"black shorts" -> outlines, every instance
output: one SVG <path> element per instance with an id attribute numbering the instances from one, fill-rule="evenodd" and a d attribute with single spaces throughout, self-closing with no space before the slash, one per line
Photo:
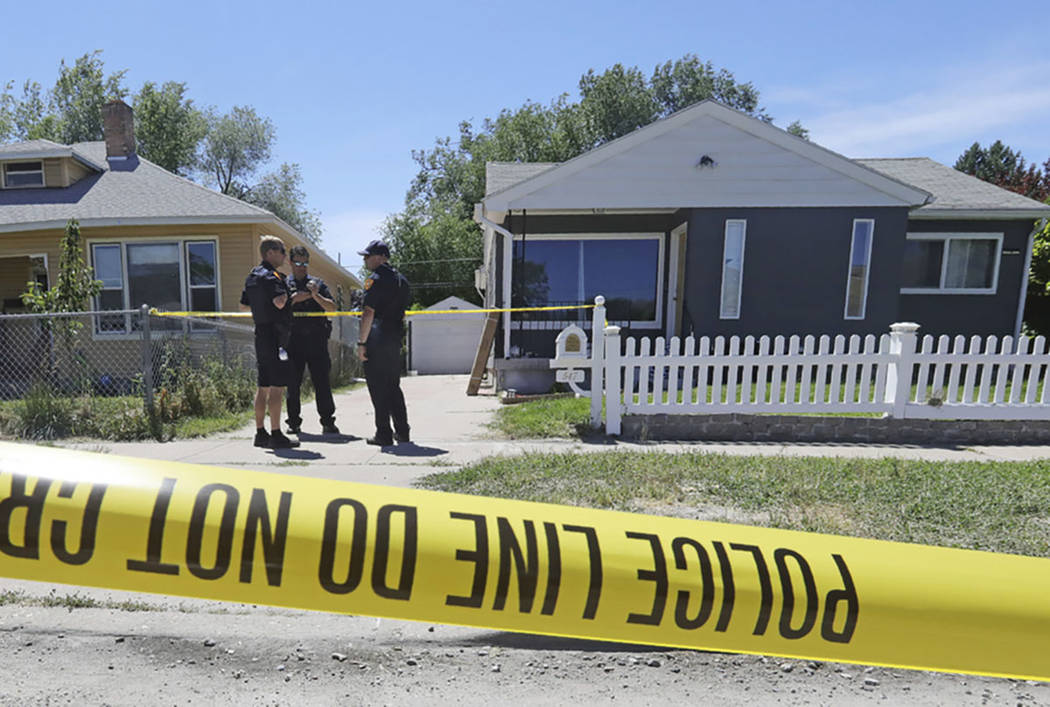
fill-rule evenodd
<path id="1" fill-rule="evenodd" d="M 285 387 L 290 383 L 292 376 L 292 369 L 290 361 L 280 361 L 278 353 L 279 346 L 276 335 L 272 333 L 265 333 L 257 330 L 255 337 L 255 347 L 257 362 L 257 387 Z"/>

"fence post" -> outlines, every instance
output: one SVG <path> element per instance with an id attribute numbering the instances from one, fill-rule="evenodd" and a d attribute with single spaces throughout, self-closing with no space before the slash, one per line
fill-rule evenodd
<path id="1" fill-rule="evenodd" d="M 918 324 L 910 322 L 891 323 L 890 350 L 891 359 L 887 371 L 885 402 L 892 404 L 891 417 L 904 419 L 907 404 L 910 398 L 912 374 L 912 363 L 916 348 Z"/>
<path id="2" fill-rule="evenodd" d="M 613 435 L 621 435 L 621 414 L 622 410 L 621 395 L 621 343 L 620 326 L 609 326 L 604 329 L 605 344 L 604 393 L 606 409 L 606 434 Z"/>
<path id="3" fill-rule="evenodd" d="M 591 346 L 591 404 L 590 415 L 592 427 L 598 428 L 601 423 L 601 412 L 604 389 L 605 319 L 605 298 L 599 294 L 594 300 L 595 304 L 592 315 Z"/>
<path id="4" fill-rule="evenodd" d="M 154 412 L 153 374 L 149 306 L 144 303 L 140 309 L 141 350 L 144 394 L 144 401 L 148 415 L 152 416 Z"/>

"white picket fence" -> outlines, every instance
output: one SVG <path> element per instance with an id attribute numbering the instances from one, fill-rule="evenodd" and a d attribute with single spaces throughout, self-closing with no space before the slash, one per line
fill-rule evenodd
<path id="1" fill-rule="evenodd" d="M 918 324 L 894 323 L 889 334 L 860 336 L 722 337 L 621 339 L 619 327 L 605 325 L 603 297 L 596 299 L 589 354 L 584 330 L 571 326 L 559 334 L 553 369 L 591 369 L 592 389 L 603 393 L 592 397 L 592 422 L 598 427 L 604 398 L 607 434 L 620 434 L 621 415 L 751 413 L 880 413 L 899 418 L 952 419 L 1050 419 L 1050 386 L 1045 386 L 1050 358 L 1044 337 L 949 337 L 917 336 Z M 559 380 L 570 381 L 578 393 L 582 370 L 559 372 Z"/>

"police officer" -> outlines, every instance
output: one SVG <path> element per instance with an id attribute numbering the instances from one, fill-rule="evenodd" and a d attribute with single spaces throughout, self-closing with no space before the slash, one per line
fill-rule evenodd
<path id="1" fill-rule="evenodd" d="M 299 446 L 299 442 L 290 440 L 281 432 L 280 423 L 282 397 L 291 373 L 291 368 L 286 349 L 291 331 L 291 308 L 288 302 L 288 291 L 283 277 L 276 269 L 285 262 L 285 244 L 275 236 L 263 235 L 259 246 L 262 262 L 252 270 L 246 279 L 240 302 L 242 306 L 250 308 L 255 328 L 255 347 L 258 373 L 256 394 L 254 404 L 256 431 L 254 446 L 277 449 Z M 268 410 L 272 432 L 266 433 L 264 421 Z"/>
<path id="2" fill-rule="evenodd" d="M 331 321 L 325 316 L 294 316 L 289 351 L 293 369 L 287 392 L 287 422 L 290 434 L 300 434 L 302 422 L 300 392 L 304 371 L 308 366 L 315 391 L 317 408 L 324 434 L 340 434 L 334 422 L 335 407 L 329 378 L 331 363 L 327 344 L 331 333 Z M 336 305 L 326 284 L 320 278 L 308 276 L 309 252 L 304 246 L 294 246 L 290 251 L 292 274 L 286 278 L 293 313 L 316 313 L 335 310 Z"/>
<path id="3" fill-rule="evenodd" d="M 400 385 L 400 353 L 405 308 L 409 305 L 411 296 L 409 283 L 403 275 L 388 264 L 390 249 L 382 240 L 374 240 L 359 254 L 364 256 L 364 266 L 373 273 L 364 283 L 365 290 L 359 340 L 357 346 L 359 359 L 363 361 L 367 385 L 374 409 L 376 430 L 375 436 L 366 440 L 368 444 L 383 446 L 393 445 L 395 439 L 400 443 L 410 442 L 406 405 Z"/>

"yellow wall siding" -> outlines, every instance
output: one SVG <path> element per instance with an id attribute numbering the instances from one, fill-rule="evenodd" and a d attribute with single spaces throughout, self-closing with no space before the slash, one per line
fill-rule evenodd
<path id="1" fill-rule="evenodd" d="M 47 256 L 48 268 L 48 283 L 54 283 L 57 277 L 60 254 L 60 240 L 63 232 L 55 230 L 27 233 L 0 233 L 0 259 L 20 256 L 37 255 L 42 254 Z"/>
<path id="2" fill-rule="evenodd" d="M 63 158 L 48 158 L 43 160 L 44 172 L 44 182 L 46 187 L 63 187 L 68 186 L 62 164 Z"/>
<path id="3" fill-rule="evenodd" d="M 95 173 L 75 160 L 70 159 L 66 161 L 66 168 L 68 179 L 68 184 L 70 185 L 89 175 Z"/>
<path id="4" fill-rule="evenodd" d="M 141 239 L 160 240 L 166 238 L 180 239 L 198 237 L 203 239 L 214 238 L 218 240 L 218 249 L 221 308 L 225 311 L 238 311 L 240 297 L 246 275 L 260 260 L 258 249 L 259 237 L 267 233 L 279 236 L 290 247 L 299 244 L 305 245 L 313 255 L 317 253 L 317 248 L 281 229 L 265 224 L 215 224 L 209 225 L 131 226 L 98 228 L 88 227 L 81 229 L 82 240 L 85 244 L 85 261 L 90 262 L 87 251 L 90 242 L 114 242 Z M 63 233 L 61 229 L 41 231 L 0 233 L 0 259 L 12 256 L 24 256 L 32 254 L 47 254 L 50 282 L 55 283 L 57 279 Z M 325 279 L 334 295 L 339 284 L 343 286 L 344 304 L 348 304 L 350 290 L 359 286 L 348 273 L 339 271 L 315 255 L 311 260 L 311 273 Z M 290 265 L 287 261 L 281 272 L 291 274 Z"/>
<path id="5" fill-rule="evenodd" d="M 0 258 L 0 301 L 15 298 L 25 291 L 27 282 L 31 277 L 32 268 L 30 259 L 26 257 Z"/>

